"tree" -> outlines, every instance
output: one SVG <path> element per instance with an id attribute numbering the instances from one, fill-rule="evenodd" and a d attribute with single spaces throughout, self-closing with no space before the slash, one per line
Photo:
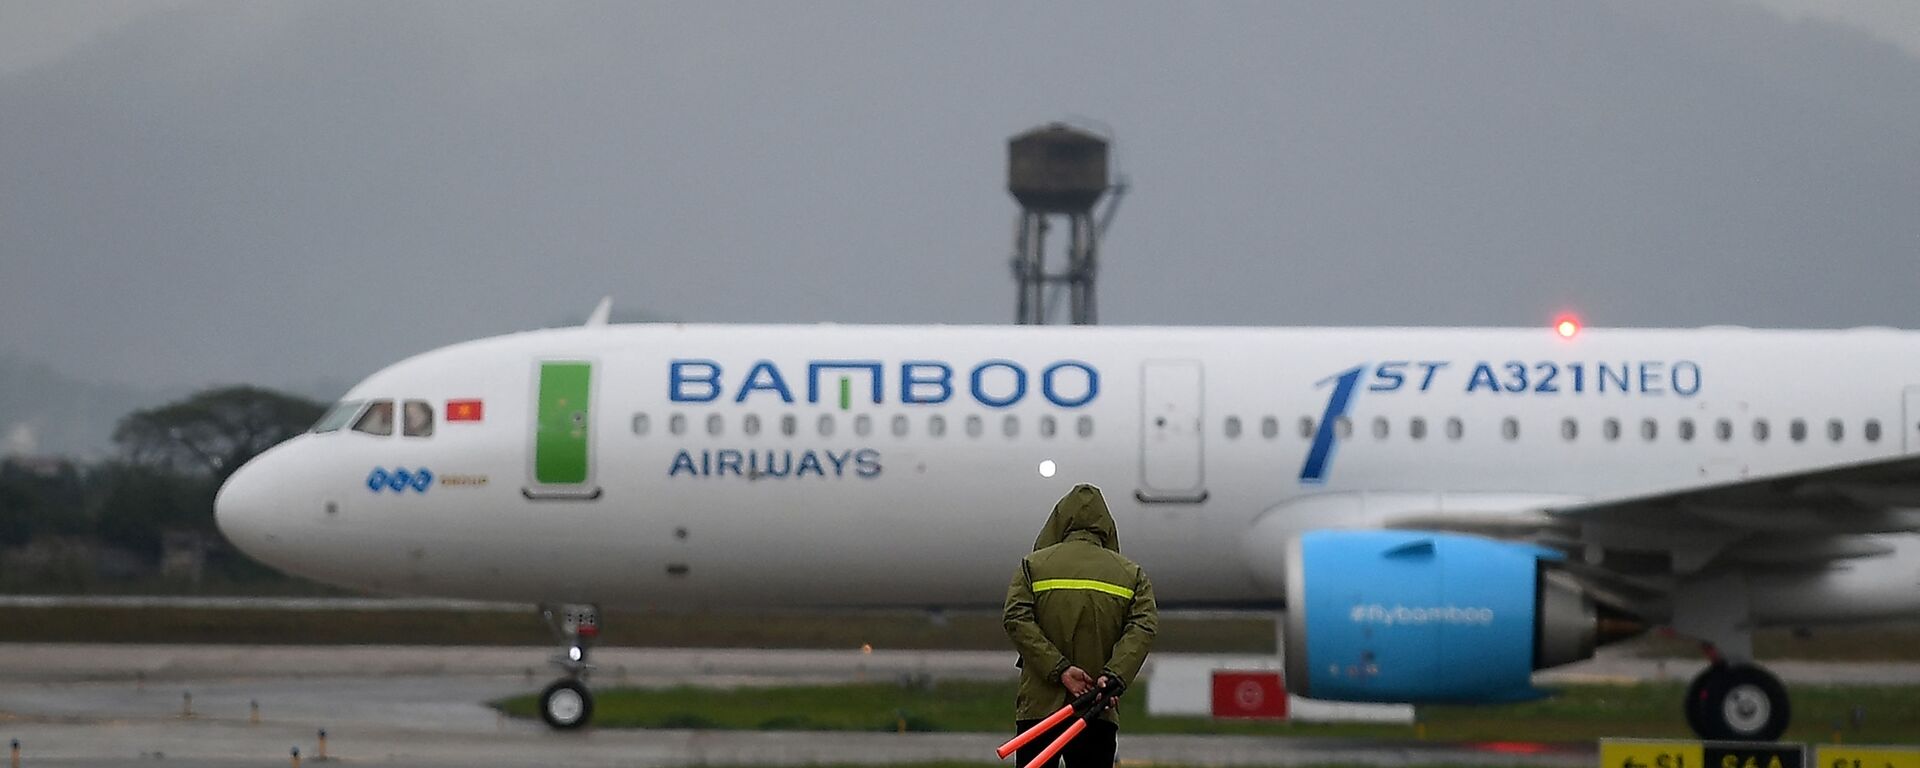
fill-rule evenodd
<path id="1" fill-rule="evenodd" d="M 131 462 L 164 470 L 203 476 L 222 482 L 248 460 L 276 444 L 304 431 L 323 414 L 324 405 L 304 398 L 264 388 L 239 386 L 204 390 L 180 401 L 131 413 L 120 421 L 112 438 Z"/>

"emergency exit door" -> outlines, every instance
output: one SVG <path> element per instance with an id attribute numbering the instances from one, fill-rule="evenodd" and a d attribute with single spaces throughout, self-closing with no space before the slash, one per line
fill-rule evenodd
<path id="1" fill-rule="evenodd" d="M 1143 502 L 1196 503 L 1205 500 L 1203 432 L 1203 368 L 1198 360 L 1159 360 L 1142 363 L 1141 486 L 1135 495 Z"/>

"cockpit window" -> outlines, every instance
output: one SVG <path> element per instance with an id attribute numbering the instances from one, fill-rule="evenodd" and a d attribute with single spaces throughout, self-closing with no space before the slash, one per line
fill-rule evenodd
<path id="1" fill-rule="evenodd" d="M 407 400 L 403 408 L 403 435 L 410 437 L 429 437 L 433 435 L 434 429 L 434 410 L 432 405 L 426 401 L 416 400 Z"/>
<path id="2" fill-rule="evenodd" d="M 359 412 L 365 404 L 365 400 L 351 400 L 337 403 L 329 409 L 311 429 L 312 433 L 324 433 L 337 431 L 345 427 Z"/>
<path id="3" fill-rule="evenodd" d="M 379 436 L 389 436 L 393 434 L 394 422 L 394 403 L 389 400 L 378 400 L 372 402 L 365 412 L 353 425 L 353 431 Z"/>

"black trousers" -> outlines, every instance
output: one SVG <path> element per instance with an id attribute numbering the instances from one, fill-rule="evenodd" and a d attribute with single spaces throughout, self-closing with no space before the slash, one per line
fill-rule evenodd
<path id="1" fill-rule="evenodd" d="M 1058 759 L 1064 759 L 1066 768 L 1112 768 L 1115 760 L 1117 724 L 1094 718 L 1059 754 Z M 1070 719 L 1030 742 L 1018 750 L 1016 768 L 1023 768 L 1069 727 L 1074 720 Z M 1042 722 L 1038 719 L 1016 721 L 1016 735 Z"/>

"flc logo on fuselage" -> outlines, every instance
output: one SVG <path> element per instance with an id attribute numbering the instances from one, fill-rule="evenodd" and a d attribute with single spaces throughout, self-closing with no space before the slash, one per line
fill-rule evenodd
<path id="1" fill-rule="evenodd" d="M 863 390 L 872 404 L 882 404 L 890 388 L 897 393 L 897 403 L 915 405 L 940 405 L 955 399 L 959 390 L 982 406 L 999 409 L 1018 405 L 1036 389 L 1045 401 L 1060 408 L 1079 408 L 1094 402 L 1100 391 L 1100 372 L 1090 364 L 1075 360 L 1058 360 L 1035 370 L 1009 359 L 989 359 L 969 367 L 958 382 L 956 366 L 938 360 L 910 360 L 891 365 L 880 360 L 838 359 L 806 361 L 804 379 L 806 403 L 816 404 L 831 395 L 841 410 L 852 409 L 856 390 Z M 761 358 L 750 365 L 743 376 L 729 376 L 721 363 L 713 359 L 671 359 L 668 371 L 668 395 L 674 403 L 711 403 L 725 400 L 738 404 L 754 399 L 776 398 L 787 405 L 796 403 L 794 379 L 775 362 Z"/>

